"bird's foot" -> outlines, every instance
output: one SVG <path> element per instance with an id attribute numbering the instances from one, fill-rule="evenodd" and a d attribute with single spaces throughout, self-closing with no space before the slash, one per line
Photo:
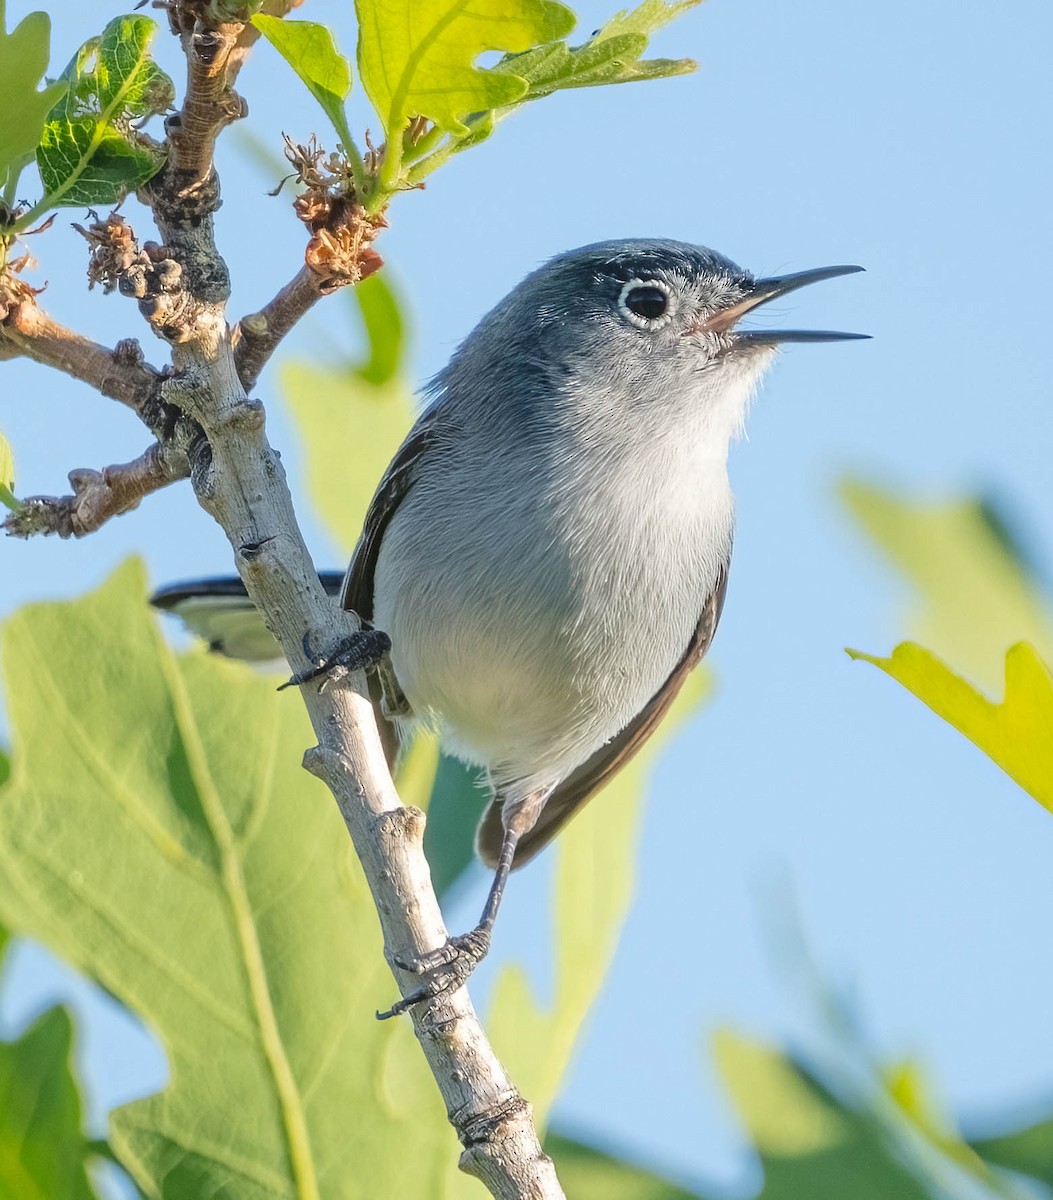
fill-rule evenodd
<path id="1" fill-rule="evenodd" d="M 361 629 L 340 644 L 334 653 L 307 670 L 294 675 L 277 689 L 281 690 L 293 686 L 300 686 L 322 676 L 331 677 L 338 671 L 348 672 L 375 668 L 391 650 L 391 641 L 387 634 L 375 629 Z M 314 656 L 307 649 L 308 657 Z"/>
<path id="2" fill-rule="evenodd" d="M 395 958 L 396 965 L 423 977 L 421 985 L 386 1011 L 376 1013 L 377 1020 L 385 1020 L 404 1013 L 417 1004 L 458 988 L 465 982 L 489 950 L 491 937 L 489 929 L 480 926 L 463 935 L 449 938 L 444 945 L 434 951 L 410 960 Z"/>

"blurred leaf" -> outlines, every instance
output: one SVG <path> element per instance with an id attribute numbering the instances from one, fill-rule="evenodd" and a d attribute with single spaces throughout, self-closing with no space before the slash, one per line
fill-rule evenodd
<path id="1" fill-rule="evenodd" d="M 1034 648 L 1026 643 L 1015 644 L 1005 656 L 1005 698 L 999 703 L 992 702 L 957 675 L 929 651 L 911 642 L 898 645 L 890 658 L 880 658 L 849 649 L 850 656 L 872 663 L 894 678 L 968 738 L 1049 811 L 1053 812 L 1053 676 Z"/>
<path id="2" fill-rule="evenodd" d="M 988 1138 L 970 1139 L 970 1144 L 974 1151 L 990 1164 L 1038 1179 L 1053 1189 L 1053 1117 L 1014 1132 Z"/>
<path id="3" fill-rule="evenodd" d="M 405 804 L 425 810 L 429 809 L 429 802 L 440 758 L 437 738 L 430 730 L 421 730 L 416 733 L 408 750 L 403 752 L 395 773 L 395 780 L 400 798 Z"/>
<path id="4" fill-rule="evenodd" d="M 3 653 L 19 771 L 0 794 L 0 916 L 100 982 L 158 1032 L 171 1062 L 171 1083 L 161 1094 L 119 1108 L 112 1116 L 113 1148 L 148 1196 L 167 1200 L 226 1195 L 252 1200 L 439 1195 L 439 1182 L 454 1171 L 458 1148 L 408 1022 L 376 1023 L 372 1013 L 393 999 L 376 916 L 338 810 L 323 788 L 299 767 L 311 734 L 303 709 L 245 667 L 199 653 L 173 657 L 146 608 L 141 570 L 123 566 L 100 590 L 75 603 L 27 606 L 4 624 Z"/>
<path id="5" fill-rule="evenodd" d="M 946 1200 L 925 1187 L 900 1160 L 868 1117 L 845 1108 L 810 1071 L 777 1049 L 726 1029 L 718 1031 L 713 1041 L 717 1069 L 732 1102 L 761 1159 L 765 1183 L 758 1200 L 910 1200 Z"/>
<path id="6" fill-rule="evenodd" d="M 332 32 L 326 25 L 258 14 L 252 18 L 252 23 L 292 67 L 325 112 L 347 150 L 353 141 L 348 125 L 344 103 L 351 91 L 352 79 L 348 60 L 337 50 Z"/>
<path id="7" fill-rule="evenodd" d="M 48 116 L 36 156 L 46 194 L 33 213 L 59 206 L 85 206 L 114 203 L 154 175 L 165 162 L 160 147 L 138 131 L 135 122 L 168 109 L 175 95 L 172 80 L 149 58 L 149 48 L 158 30 L 155 21 L 139 14 L 114 18 L 99 37 L 92 38 L 81 47 L 61 75 L 67 91 Z"/>
<path id="8" fill-rule="evenodd" d="M 50 17 L 44 12 L 34 12 L 25 17 L 10 34 L 6 33 L 5 0 L 0 0 L 0 191 L 14 187 L 23 166 L 33 159 L 47 115 L 64 91 L 66 84 L 62 81 L 51 84 L 42 91 L 36 91 L 48 64 L 50 53 Z M 0 475 L 0 484 L 7 482 Z"/>
<path id="9" fill-rule="evenodd" d="M 655 1174 L 571 1139 L 550 1133 L 545 1139 L 545 1149 L 555 1161 L 558 1175 L 566 1193 L 576 1200 L 703 1200 L 701 1193 L 685 1191 Z"/>
<path id="10" fill-rule="evenodd" d="M 1004 655 L 1007 647 L 1020 640 L 1032 641 L 1045 656 L 1053 656 L 1053 619 L 1024 562 L 999 523 L 992 520 L 990 503 L 978 500 L 929 505 L 901 500 L 885 490 L 852 479 L 842 484 L 841 493 L 846 504 L 871 537 L 920 590 L 920 601 L 908 624 L 915 639 L 983 687 L 992 689 L 1001 685 Z"/>
<path id="11" fill-rule="evenodd" d="M 469 131 L 463 120 L 467 115 L 512 104 L 526 96 L 527 82 L 510 74 L 481 70 L 473 64 L 482 52 L 496 50 L 519 51 L 565 36 L 574 27 L 574 13 L 554 0 L 478 0 L 472 6 L 448 0 L 356 0 L 359 29 L 358 62 L 360 78 L 391 142 L 413 117 L 420 115 L 429 118 L 441 129 L 461 136 Z"/>
<path id="12" fill-rule="evenodd" d="M 363 364 L 339 370 L 296 361 L 284 364 L 279 373 L 283 396 L 294 417 L 303 442 L 308 464 L 308 490 L 317 512 L 342 551 L 349 555 L 359 537 L 368 505 L 385 468 L 413 423 L 412 396 L 404 375 L 405 342 L 398 301 L 386 282 L 371 287 L 377 275 L 348 291 L 359 308 L 368 339 L 368 354 Z"/>
<path id="13" fill-rule="evenodd" d="M 436 892 L 441 899 L 475 860 L 474 837 L 476 826 L 490 794 L 482 770 L 470 768 L 456 759 L 445 755 L 440 758 L 428 807 L 428 823 L 425 830 L 425 847 Z"/>
<path id="14" fill-rule="evenodd" d="M 12 449 L 8 440 L 0 430 L 0 503 L 13 510 L 18 509 L 19 503 L 13 493 L 14 485 L 14 462 Z"/>
<path id="15" fill-rule="evenodd" d="M 648 773 L 679 724 L 700 705 L 709 689 L 709 678 L 703 671 L 695 671 L 656 736 L 569 825 L 555 842 L 557 856 L 553 910 L 555 979 L 552 1005 L 542 1007 L 521 967 L 507 967 L 497 979 L 487 1026 L 496 1051 L 532 1103 L 539 1127 L 543 1128 L 564 1074 L 582 1022 L 597 995 L 614 955 L 631 898 L 639 822 Z"/>
<path id="16" fill-rule="evenodd" d="M 529 86 L 528 99 L 535 99 L 560 89 L 630 82 L 689 73 L 697 69 L 697 63 L 690 59 L 671 60 L 659 59 L 640 61 L 648 45 L 648 35 L 698 4 L 702 0 L 685 0 L 679 3 L 667 3 L 663 0 L 647 0 L 635 9 L 616 14 L 582 46 L 572 48 L 565 42 L 553 42 L 516 55 L 508 55 L 493 69 L 509 72 L 526 80 Z"/>
<path id="17" fill-rule="evenodd" d="M 85 1165 L 92 1153 L 81 1129 L 81 1102 L 71 1063 L 72 1023 L 65 1009 L 53 1008 L 35 1020 L 22 1036 L 13 1042 L 0 1042 L 0 1200 L 93 1200 L 96 1194 L 89 1183 Z"/>
<path id="18" fill-rule="evenodd" d="M 379 387 L 394 383 L 404 368 L 406 351 L 405 320 L 399 299 L 390 286 L 387 271 L 370 275 L 353 289 L 355 300 L 359 307 L 367 338 L 368 356 L 353 368 L 354 374 L 364 383 Z"/>

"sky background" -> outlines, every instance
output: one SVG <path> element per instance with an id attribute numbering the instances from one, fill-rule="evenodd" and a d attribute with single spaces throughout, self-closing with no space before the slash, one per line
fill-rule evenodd
<path id="1" fill-rule="evenodd" d="M 699 59 L 699 74 L 657 83 L 563 93 L 528 108 L 396 205 L 380 248 L 413 313 L 413 378 L 423 383 L 478 320 L 518 279 L 554 252 L 609 237 L 658 235 L 709 244 L 760 275 L 855 261 L 869 272 L 796 293 L 770 312 L 772 323 L 870 332 L 873 342 L 790 347 L 770 375 L 730 464 L 740 514 L 727 604 L 710 661 L 717 695 L 678 737 L 655 773 L 640 852 L 636 898 L 612 973 L 586 1029 L 557 1114 L 560 1124 L 687 1179 L 729 1184 L 748 1179 L 748 1151 L 718 1089 L 705 1041 L 724 1021 L 779 1040 L 807 1037 L 810 1013 L 772 957 L 770 931 L 791 894 L 823 970 L 851 992 L 880 1052 L 921 1055 L 943 1097 L 970 1128 L 1053 1104 L 1049 914 L 1053 909 L 1053 821 L 979 753 L 879 672 L 845 657 L 846 644 L 883 654 L 904 637 L 908 590 L 839 505 L 835 483 L 849 472 L 933 501 L 984 488 L 1003 498 L 1044 571 L 1053 563 L 1048 285 L 1053 276 L 1048 139 L 1053 8 L 1036 0 L 996 6 L 961 0 L 848 5 L 839 0 L 708 0 L 655 39 L 655 52 Z M 171 489 L 83 542 L 0 543 L 0 616 L 31 599 L 68 596 L 95 586 L 130 551 L 144 554 L 155 583 L 231 569 L 229 548 L 184 487 Z M 0 423 L 15 448 L 19 494 L 64 492 L 66 470 L 129 459 L 145 446 L 143 430 L 125 411 L 57 375 L 18 361 L 2 368 Z M 36 949 L 20 948 L 2 1014 L 8 1034 L 48 1000 L 73 994 L 83 1016 L 81 1050 L 96 1111 L 152 1089 L 164 1071 L 158 1049 Z M 254 310 L 296 270 L 302 230 L 233 137 L 224 138 L 220 162 L 228 203 L 219 216 L 219 241 L 234 274 L 233 314 Z M 63 215 L 38 248 L 51 312 L 103 341 L 147 333 L 129 302 L 82 291 L 83 247 Z M 259 56 L 241 77 L 252 129 L 278 149 L 281 129 L 301 139 L 321 122 L 276 58 Z M 549 883 L 544 862 L 514 880 L 502 911 L 495 958 L 520 956 L 536 938 Z M 53 72 L 121 6 L 54 3 Z M 346 303 L 320 307 L 290 340 L 285 353 L 308 358 L 334 337 L 355 349 Z M 355 45 L 350 3 L 308 0 L 303 16 L 334 22 L 345 50 Z M 278 447 L 294 443 L 270 373 L 258 385 Z M 447 914 L 452 928 L 473 922 L 487 882 L 481 869 Z M 320 565 L 343 566 L 302 502 L 304 524 Z M 592 0 L 577 5 L 584 36 L 613 10 Z M 367 123 L 364 98 L 354 95 L 351 128 Z M 289 449 L 293 492 L 303 497 L 302 472 Z M 8 0 L 9 28 L 33 6 Z"/>

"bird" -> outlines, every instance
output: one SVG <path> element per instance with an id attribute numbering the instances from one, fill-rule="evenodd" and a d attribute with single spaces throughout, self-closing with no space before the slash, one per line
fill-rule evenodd
<path id="1" fill-rule="evenodd" d="M 829 331 L 742 328 L 741 321 L 759 307 L 804 286 L 863 270 L 846 264 L 759 279 L 709 247 L 669 239 L 635 238 L 599 242 L 555 256 L 525 278 L 479 322 L 428 387 L 426 406 L 381 478 L 347 572 L 322 576 L 326 588 L 390 646 L 370 688 L 390 745 L 397 745 L 421 721 L 437 729 L 446 751 L 484 770 L 492 792 L 476 833 L 476 851 L 495 874 L 480 921 L 433 953 L 402 964 L 420 975 L 421 984 L 382 1017 L 393 1016 L 462 983 L 486 953 L 509 873 L 532 859 L 650 738 L 713 640 L 723 608 L 732 554 L 734 506 L 727 470 L 729 446 L 743 429 L 749 403 L 782 344 L 852 340 L 866 335 Z M 217 649 L 241 638 L 248 601 L 239 580 L 208 580 L 161 589 L 153 603 L 197 620 L 212 607 L 225 606 L 227 630 Z"/>

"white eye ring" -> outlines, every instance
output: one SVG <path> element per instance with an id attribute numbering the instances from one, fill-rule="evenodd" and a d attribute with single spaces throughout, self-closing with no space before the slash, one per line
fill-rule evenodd
<path id="1" fill-rule="evenodd" d="M 635 327 L 652 331 L 662 328 L 670 322 L 676 310 L 675 298 L 671 289 L 665 281 L 657 278 L 645 278 L 635 277 L 625 282 L 621 289 L 618 300 L 618 306 L 623 316 Z M 638 314 L 628 307 L 627 299 L 631 292 L 638 288 L 646 288 L 662 292 L 666 298 L 666 304 L 663 313 L 654 317 L 649 317 Z"/>

